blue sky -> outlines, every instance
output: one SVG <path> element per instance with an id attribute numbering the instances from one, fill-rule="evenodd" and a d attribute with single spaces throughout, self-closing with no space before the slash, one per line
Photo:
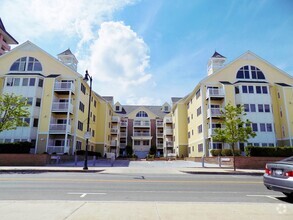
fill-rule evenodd
<path id="1" fill-rule="evenodd" d="M 172 96 L 181 97 L 187 95 L 206 74 L 206 67 L 208 60 L 215 50 L 227 57 L 229 63 L 248 50 L 253 52 L 293 76 L 293 1 L 289 0 L 153 0 L 41 0 L 33 0 L 24 1 L 18 0 L 2 0 L 0 7 L 2 20 L 6 28 L 21 44 L 28 39 L 54 56 L 68 48 L 74 52 L 79 61 L 79 71 L 82 75 L 87 68 L 94 78 L 94 90 L 101 95 L 113 95 L 115 100 L 125 104 L 138 104 L 159 105 L 169 101 Z"/>

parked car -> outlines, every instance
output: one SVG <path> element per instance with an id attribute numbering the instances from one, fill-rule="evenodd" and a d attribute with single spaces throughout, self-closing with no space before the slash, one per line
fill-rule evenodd
<path id="1" fill-rule="evenodd" d="M 293 199 L 293 156 L 277 162 L 272 163 L 268 163 L 266 164 L 265 173 L 263 177 L 264 184 L 267 188 L 267 189 L 281 192 L 287 196 L 288 198 Z"/>

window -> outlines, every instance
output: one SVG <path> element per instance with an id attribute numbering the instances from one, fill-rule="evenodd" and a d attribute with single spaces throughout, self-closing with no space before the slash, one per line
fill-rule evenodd
<path id="1" fill-rule="evenodd" d="M 42 66 L 40 62 L 35 58 L 31 57 L 22 57 L 15 61 L 10 68 L 10 71 L 42 71 Z"/>
<path id="2" fill-rule="evenodd" d="M 94 107 L 96 107 L 96 100 L 94 100 Z"/>
<path id="3" fill-rule="evenodd" d="M 33 127 L 38 127 L 38 119 L 36 118 L 34 118 L 33 125 Z"/>
<path id="4" fill-rule="evenodd" d="M 95 123 L 96 119 L 96 116 L 94 114 L 93 116 L 93 120 Z"/>
<path id="5" fill-rule="evenodd" d="M 202 125 L 199 125 L 198 128 L 198 133 L 202 133 Z"/>
<path id="6" fill-rule="evenodd" d="M 264 108 L 265 112 L 270 112 L 270 105 L 266 104 L 265 103 Z"/>
<path id="7" fill-rule="evenodd" d="M 143 145 L 148 146 L 149 146 L 149 140 L 144 140 L 143 143 Z"/>
<path id="8" fill-rule="evenodd" d="M 261 132 L 265 132 L 266 131 L 266 127 L 265 123 L 260 123 L 260 130 Z"/>
<path id="9" fill-rule="evenodd" d="M 248 86 L 249 92 L 250 93 L 254 93 L 254 89 L 253 86 Z"/>
<path id="10" fill-rule="evenodd" d="M 95 130 L 92 130 L 92 137 L 95 137 Z"/>
<path id="11" fill-rule="evenodd" d="M 190 117 L 188 117 L 187 119 L 188 125 L 190 122 Z"/>
<path id="12" fill-rule="evenodd" d="M 39 87 L 43 87 L 43 79 L 39 79 L 38 86 Z"/>
<path id="13" fill-rule="evenodd" d="M 258 127 L 257 123 L 252 123 L 252 129 L 255 133 L 256 132 L 258 131 Z"/>
<path id="14" fill-rule="evenodd" d="M 258 104 L 258 112 L 264 112 L 263 105 L 262 104 Z"/>
<path id="15" fill-rule="evenodd" d="M 247 93 L 248 92 L 247 87 L 248 86 L 242 86 L 242 93 Z"/>
<path id="16" fill-rule="evenodd" d="M 249 104 L 244 104 L 244 110 L 245 112 L 249 112 Z"/>
<path id="17" fill-rule="evenodd" d="M 27 124 L 26 126 L 30 126 L 30 118 L 24 118 L 24 122 L 28 123 Z"/>
<path id="18" fill-rule="evenodd" d="M 136 117 L 148 117 L 148 114 L 144 111 L 139 111 L 136 115 Z"/>
<path id="19" fill-rule="evenodd" d="M 272 124 L 271 123 L 267 123 L 266 126 L 267 133 L 268 132 L 272 132 Z"/>
<path id="20" fill-rule="evenodd" d="M 265 77 L 262 71 L 256 67 L 254 66 L 242 66 L 238 71 L 236 77 L 238 79 L 265 79 Z"/>
<path id="21" fill-rule="evenodd" d="M 200 88 L 199 90 L 197 90 L 196 94 L 196 98 L 197 100 L 200 96 L 200 92 L 201 94 Z"/>
<path id="22" fill-rule="evenodd" d="M 203 144 L 198 144 L 198 152 L 203 152 Z"/>
<path id="23" fill-rule="evenodd" d="M 78 122 L 78 129 L 82 131 L 83 131 L 83 123 L 79 121 Z"/>
<path id="24" fill-rule="evenodd" d="M 86 92 L 86 88 L 82 82 L 81 85 L 81 90 L 83 93 L 84 95 Z"/>
<path id="25" fill-rule="evenodd" d="M 41 100 L 42 99 L 38 98 L 36 100 L 36 106 L 39 107 L 41 106 Z"/>
<path id="26" fill-rule="evenodd" d="M 235 88 L 235 94 L 239 94 L 239 87 L 237 85 Z"/>
<path id="27" fill-rule="evenodd" d="M 135 146 L 139 146 L 140 145 L 140 141 L 138 140 L 134 140 L 134 144 Z"/>
<path id="28" fill-rule="evenodd" d="M 23 86 L 28 86 L 29 79 L 27 78 L 23 78 L 22 85 Z"/>
<path id="29" fill-rule="evenodd" d="M 250 112 L 256 112 L 256 108 L 255 104 L 250 104 Z"/>
<path id="30" fill-rule="evenodd" d="M 76 141 L 76 150 L 81 150 L 82 142 L 80 141 Z"/>
<path id="31" fill-rule="evenodd" d="M 262 147 L 267 147 L 267 143 L 262 143 Z"/>
<path id="32" fill-rule="evenodd" d="M 115 107 L 116 111 L 120 111 L 120 106 L 117 106 Z"/>
<path id="33" fill-rule="evenodd" d="M 35 80 L 37 79 L 33 78 L 30 78 L 29 81 L 29 86 L 35 86 Z"/>
<path id="34" fill-rule="evenodd" d="M 19 86 L 20 84 L 20 78 L 14 78 L 8 77 L 10 78 L 7 78 L 6 82 L 6 86 Z"/>
<path id="35" fill-rule="evenodd" d="M 261 94 L 261 86 L 256 86 L 256 92 L 257 94 Z"/>
<path id="36" fill-rule="evenodd" d="M 84 112 L 84 105 L 81 101 L 79 105 L 79 110 L 83 112 Z"/>
<path id="37" fill-rule="evenodd" d="M 268 92 L 267 86 L 262 86 L 262 92 L 263 94 L 267 94 Z"/>
<path id="38" fill-rule="evenodd" d="M 197 116 L 201 115 L 201 108 L 200 106 L 197 110 Z"/>
<path id="39" fill-rule="evenodd" d="M 190 132 L 188 132 L 188 138 L 190 138 Z"/>

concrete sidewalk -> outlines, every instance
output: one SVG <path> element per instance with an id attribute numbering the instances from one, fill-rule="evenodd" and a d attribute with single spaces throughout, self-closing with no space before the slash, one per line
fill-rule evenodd
<path id="1" fill-rule="evenodd" d="M 72 172 L 93 173 L 100 172 L 112 174 L 119 173 L 148 174 L 158 174 L 162 173 L 169 174 L 208 174 L 237 175 L 263 175 L 264 171 L 262 170 L 257 170 L 237 169 L 237 171 L 233 171 L 233 169 L 229 167 L 224 167 L 220 168 L 215 164 L 206 164 L 203 168 L 201 163 L 192 162 L 188 161 L 122 161 L 115 161 L 112 168 L 110 161 L 104 160 L 102 161 L 96 162 L 94 167 L 92 161 L 89 161 L 88 165 L 88 170 L 86 171 L 83 170 L 83 163 L 78 163 L 76 166 L 72 163 L 61 164 L 46 166 L 39 167 L 35 166 L 28 167 L 16 166 L 4 166 L 0 167 L 0 173 L 18 173 L 41 172 Z"/>
<path id="2" fill-rule="evenodd" d="M 63 219 L 72 220 L 91 220 L 95 219 L 114 220 L 139 220 L 143 219 L 150 220 L 190 220 L 199 219 L 203 220 L 208 219 L 223 219 L 227 220 L 232 219 L 244 220 L 249 219 L 267 220 L 274 219 L 291 220 L 293 215 L 293 204 L 269 203 L 208 203 L 180 202 L 127 202 L 123 201 L 119 202 L 106 202 L 68 201 L 0 201 L 0 206 L 1 220 L 40 220 L 59 220 Z"/>

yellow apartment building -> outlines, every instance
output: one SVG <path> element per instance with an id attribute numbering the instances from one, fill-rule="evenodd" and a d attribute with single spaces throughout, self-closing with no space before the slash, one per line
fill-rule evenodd
<path id="1" fill-rule="evenodd" d="M 59 54 L 57 58 L 53 57 L 31 42 L 27 41 L 1 56 L 0 57 L 0 76 L 1 82 L 0 89 L 1 93 L 13 93 L 17 95 L 21 95 L 26 98 L 29 105 L 30 117 L 22 119 L 28 123 L 27 127 L 19 127 L 15 130 L 11 131 L 5 131 L 0 133 L 0 142 L 10 142 L 29 141 L 35 144 L 34 153 L 46 153 L 73 154 L 77 150 L 85 149 L 87 125 L 88 108 L 89 104 L 89 86 L 82 75 L 77 72 L 77 66 L 78 62 L 76 58 L 69 49 Z M 99 152 L 102 154 L 109 151 L 110 147 L 110 139 L 111 119 L 114 112 L 113 107 L 106 99 L 93 92 L 91 100 L 90 125 L 90 130 L 91 136 L 89 140 L 89 150 Z"/>
<path id="2" fill-rule="evenodd" d="M 210 156 L 210 149 L 216 149 L 229 148 L 226 144 L 213 141 L 212 136 L 215 128 L 221 128 L 222 125 L 221 116 L 223 108 L 229 103 L 233 105 L 243 105 L 246 116 L 242 119 L 249 119 L 252 123 L 252 127 L 258 136 L 250 139 L 248 143 L 238 143 L 239 149 L 243 151 L 245 145 L 262 146 L 293 146 L 293 78 L 289 75 L 253 53 L 248 51 L 229 64 L 225 64 L 227 58 L 216 52 L 215 52 L 208 62 L 207 77 L 200 81 L 195 87 L 193 91 L 184 98 L 176 100 L 172 107 L 172 119 L 174 123 L 173 133 L 174 145 L 173 151 L 180 157 L 182 151 L 187 153 L 184 156 L 196 157 L 194 156 Z M 180 152 L 180 147 L 185 149 Z"/>

